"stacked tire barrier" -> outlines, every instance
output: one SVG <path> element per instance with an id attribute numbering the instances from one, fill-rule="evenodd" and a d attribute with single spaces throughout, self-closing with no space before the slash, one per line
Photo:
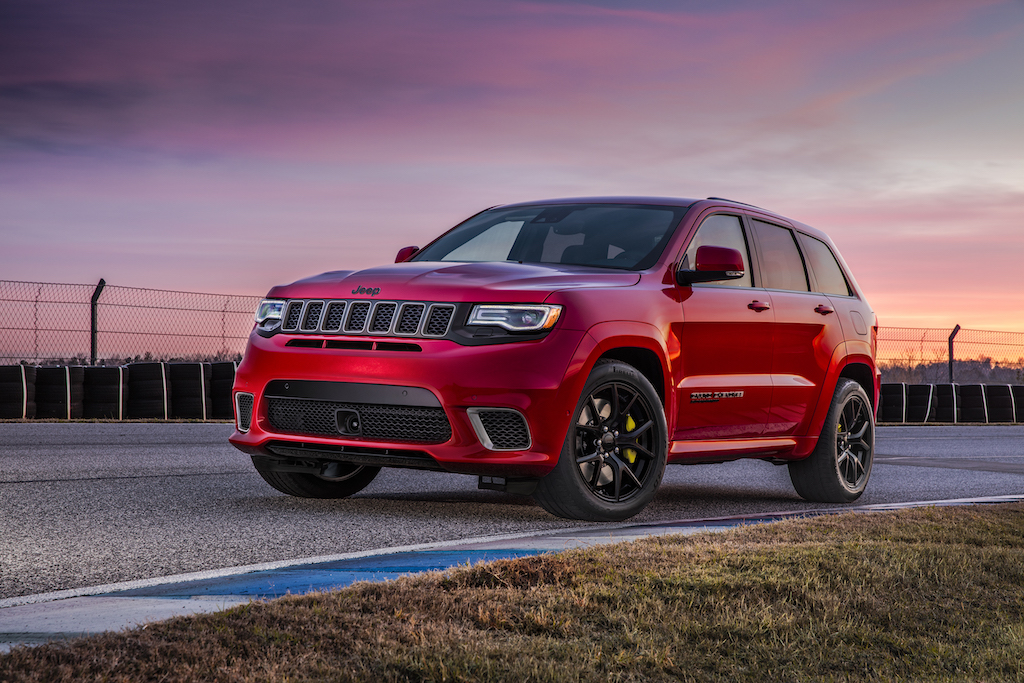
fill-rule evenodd
<path id="1" fill-rule="evenodd" d="M 211 364 L 211 414 L 210 419 L 225 420 L 230 420 L 234 418 L 232 395 L 232 389 L 236 367 L 236 362 L 218 362 Z"/>
<path id="2" fill-rule="evenodd" d="M 35 388 L 37 368 L 32 366 L 18 365 L 0 367 L 0 418 L 7 419 L 33 419 L 36 415 Z"/>
<path id="3" fill-rule="evenodd" d="M 128 402 L 129 368 L 122 366 L 116 367 L 84 367 L 84 396 L 83 417 L 89 419 L 124 419 L 127 415 Z"/>
<path id="4" fill-rule="evenodd" d="M 180 363 L 148 362 L 109 367 L 66 366 L 42 367 L 24 365 L 0 366 L 0 419 L 160 419 L 233 420 L 232 388 L 236 365 L 232 362 L 210 363 Z"/>
<path id="5" fill-rule="evenodd" d="M 174 363 L 169 365 L 169 371 L 172 400 L 171 405 L 171 416 L 178 419 L 208 419 L 208 415 L 212 410 L 212 399 L 211 395 L 212 381 L 212 371 L 210 363 Z"/>
<path id="6" fill-rule="evenodd" d="M 931 423 L 1024 423 L 1024 385 L 992 384 L 919 384 L 884 383 L 881 387 L 878 415 L 879 422 L 916 424 Z"/>
<path id="7" fill-rule="evenodd" d="M 36 394 L 36 418 L 78 419 L 82 417 L 84 404 L 84 368 L 80 366 L 58 366 L 56 367 L 38 367 L 36 374 Z"/>

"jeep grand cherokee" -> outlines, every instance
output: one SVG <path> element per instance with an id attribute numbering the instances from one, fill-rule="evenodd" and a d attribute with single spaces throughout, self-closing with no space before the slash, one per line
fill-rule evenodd
<path id="1" fill-rule="evenodd" d="M 848 502 L 862 495 L 871 472 L 878 381 L 875 316 L 829 237 L 806 225 L 743 203 L 716 199 L 626 198 L 561 199 L 493 207 L 472 217 L 422 248 L 404 248 L 393 265 L 323 274 L 272 289 L 262 303 L 234 384 L 236 430 L 230 438 L 271 486 L 290 495 L 321 498 L 347 497 L 366 487 L 383 467 L 408 467 L 478 475 L 480 487 L 533 495 L 544 508 L 559 517 L 617 521 L 635 515 L 653 499 L 667 464 L 715 463 L 750 457 L 787 465 L 796 491 L 810 501 Z"/>

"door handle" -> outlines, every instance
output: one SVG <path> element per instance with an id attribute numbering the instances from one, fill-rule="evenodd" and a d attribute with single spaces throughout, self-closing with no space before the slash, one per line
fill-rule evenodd
<path id="1" fill-rule="evenodd" d="M 834 313 L 834 309 L 829 306 L 823 304 L 819 304 L 814 310 L 818 313 L 824 316 L 829 314 Z"/>
<path id="2" fill-rule="evenodd" d="M 748 304 L 748 308 L 757 312 L 762 312 L 766 310 L 770 309 L 770 304 L 766 302 L 756 301 L 756 300 Z"/>

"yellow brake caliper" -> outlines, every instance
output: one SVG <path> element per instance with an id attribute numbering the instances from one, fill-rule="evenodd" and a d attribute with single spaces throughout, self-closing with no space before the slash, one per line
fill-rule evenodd
<path id="1" fill-rule="evenodd" d="M 635 449 L 626 448 L 623 452 L 624 455 L 630 464 L 634 464 L 637 456 Z M 626 426 L 627 431 L 631 432 L 636 428 L 636 424 L 634 420 L 631 416 L 627 415 Z"/>

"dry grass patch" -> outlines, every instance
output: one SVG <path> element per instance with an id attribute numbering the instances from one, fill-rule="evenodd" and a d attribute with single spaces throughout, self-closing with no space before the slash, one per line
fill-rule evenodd
<path id="1" fill-rule="evenodd" d="M 379 584 L 359 584 L 341 591 L 286 598 L 70 642 L 18 649 L 0 659 L 0 681 L 171 681 L 466 680 L 552 681 L 661 680 L 725 681 L 874 680 L 1024 680 L 1024 504 L 967 508 L 931 508 L 872 514 L 849 514 L 751 527 L 722 534 L 660 538 L 588 550 L 502 561 Z"/>

